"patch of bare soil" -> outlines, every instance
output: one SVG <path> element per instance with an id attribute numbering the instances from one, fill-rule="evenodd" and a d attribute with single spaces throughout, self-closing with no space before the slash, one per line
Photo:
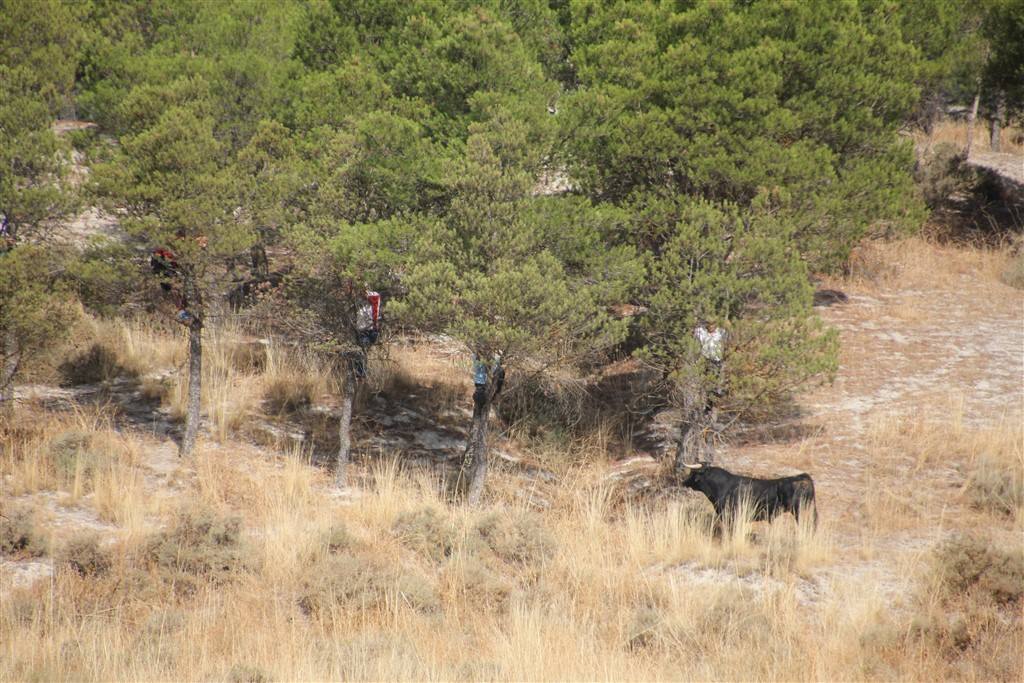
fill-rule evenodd
<path id="1" fill-rule="evenodd" d="M 1021 423 L 1024 406 L 1024 293 L 1000 283 L 984 263 L 961 259 L 955 250 L 919 246 L 930 260 L 912 276 L 896 276 L 884 288 L 867 283 L 835 283 L 849 295 L 849 302 L 820 310 L 823 318 L 840 331 L 842 350 L 836 382 L 805 394 L 799 401 L 803 415 L 797 433 L 810 434 L 793 440 L 721 449 L 723 465 L 753 474 L 780 475 L 803 469 L 814 476 L 821 515 L 850 537 L 860 534 L 880 499 L 927 523 L 906 523 L 908 535 L 895 533 L 889 539 L 901 548 L 917 544 L 934 530 L 970 524 L 969 506 L 962 492 L 967 464 L 962 456 L 938 456 L 924 463 L 908 454 L 882 452 L 879 442 L 909 425 L 923 430 L 920 439 L 928 439 L 927 431 L 978 432 Z"/>

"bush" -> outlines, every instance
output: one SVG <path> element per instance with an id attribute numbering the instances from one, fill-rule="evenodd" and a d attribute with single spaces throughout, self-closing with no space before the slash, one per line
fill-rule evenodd
<path id="1" fill-rule="evenodd" d="M 353 543 L 353 539 L 351 535 L 343 525 L 339 524 L 335 524 L 328 529 L 322 536 L 322 542 L 329 553 L 337 553 L 351 548 Z"/>
<path id="2" fill-rule="evenodd" d="M 931 154 L 919 161 L 915 175 L 915 179 L 928 208 L 933 209 L 941 207 L 951 195 L 968 190 L 974 176 L 964 162 L 965 158 L 957 146 L 949 143 L 941 143 L 936 145 Z"/>
<path id="3" fill-rule="evenodd" d="M 471 555 L 465 555 L 447 566 L 445 571 L 449 585 L 471 602 L 485 608 L 500 608 L 506 606 L 514 588 L 513 584 L 505 578 L 491 570 L 483 561 Z"/>
<path id="4" fill-rule="evenodd" d="M 157 567 L 167 580 L 181 581 L 182 588 L 187 592 L 194 583 L 189 577 L 217 581 L 225 580 L 234 572 L 253 568 L 245 553 L 245 549 L 241 543 L 240 520 L 232 517 L 225 517 L 205 508 L 180 512 L 170 530 L 158 533 L 145 544 L 143 555 L 146 560 Z"/>
<path id="5" fill-rule="evenodd" d="M 63 385 L 68 386 L 99 383 L 123 376 L 134 377 L 138 374 L 124 366 L 120 363 L 116 354 L 105 346 L 95 342 L 89 349 L 61 363 L 58 369 Z"/>
<path id="6" fill-rule="evenodd" d="M 982 455 L 977 461 L 968 479 L 968 490 L 972 503 L 976 507 L 1011 516 L 1024 506 L 1024 470 L 1013 456 L 1003 458 L 996 455 Z"/>
<path id="7" fill-rule="evenodd" d="M 430 559 L 440 561 L 451 555 L 457 540 L 456 531 L 450 522 L 442 517 L 438 510 L 432 507 L 425 507 L 399 516 L 393 525 L 392 532 L 403 545 Z"/>
<path id="8" fill-rule="evenodd" d="M 109 571 L 112 565 L 110 554 L 100 546 L 98 536 L 87 536 L 72 540 L 62 547 L 56 559 L 57 565 L 69 568 L 84 577 L 92 577 L 104 575 Z"/>
<path id="9" fill-rule="evenodd" d="M 228 683 L 268 683 L 272 680 L 270 676 L 259 667 L 248 665 L 236 665 L 229 672 L 227 679 Z"/>
<path id="10" fill-rule="evenodd" d="M 965 593 L 990 599 L 999 604 L 1018 603 L 1024 593 L 1024 551 L 1019 547 L 1009 551 L 993 547 L 988 540 L 968 535 L 951 537 L 938 547 L 935 557 L 935 568 L 940 587 L 947 595 L 954 596 Z"/>
<path id="11" fill-rule="evenodd" d="M 46 551 L 45 540 L 38 531 L 34 514 L 26 508 L 19 507 L 0 510 L 0 555 L 19 557 L 36 557 L 44 555 Z"/>
<path id="12" fill-rule="evenodd" d="M 61 433 L 51 441 L 48 451 L 59 481 L 66 484 L 74 480 L 79 472 L 85 481 L 91 479 L 97 467 L 98 455 L 91 450 L 92 438 L 86 431 L 70 430 Z"/>
<path id="13" fill-rule="evenodd" d="M 1003 283 L 1018 289 L 1024 289 L 1024 251 L 1014 256 L 1000 275 L 1000 278 Z"/>
<path id="14" fill-rule="evenodd" d="M 310 568 L 298 602 L 301 609 L 306 613 L 324 618 L 333 615 L 335 606 L 345 610 L 382 608 L 392 600 L 396 600 L 419 611 L 434 611 L 441 605 L 436 588 L 428 578 L 422 575 L 370 556 L 344 554 L 328 556 Z"/>
<path id="15" fill-rule="evenodd" d="M 556 547 L 555 542 L 534 515 L 524 514 L 512 520 L 493 512 L 485 515 L 474 525 L 474 531 L 488 548 L 501 559 L 509 563 L 531 564 L 545 560 L 553 554 Z"/>

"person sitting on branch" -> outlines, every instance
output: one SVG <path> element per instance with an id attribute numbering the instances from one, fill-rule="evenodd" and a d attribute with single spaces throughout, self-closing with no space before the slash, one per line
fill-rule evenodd
<path id="1" fill-rule="evenodd" d="M 379 330 L 381 310 L 381 296 L 378 292 L 367 289 L 364 294 L 366 301 L 357 308 L 355 325 L 356 337 L 356 343 L 360 350 L 357 354 L 355 365 L 355 372 L 357 379 L 364 379 L 366 375 L 366 355 L 369 347 L 376 343 L 379 337 Z"/>
<path id="2" fill-rule="evenodd" d="M 182 290 L 180 279 L 181 275 L 181 269 L 173 252 L 163 247 L 155 249 L 151 254 L 150 261 L 151 272 L 160 280 L 159 284 L 161 288 L 172 300 L 176 308 L 175 321 L 187 326 L 193 323 L 195 318 L 188 310 L 186 298 Z"/>
<path id="3" fill-rule="evenodd" d="M 712 413 L 718 401 L 723 395 L 723 361 L 727 336 L 725 330 L 719 327 L 714 319 L 703 322 L 695 329 L 694 334 L 701 347 L 701 354 L 707 366 L 712 385 L 707 394 L 704 411 L 706 415 Z"/>

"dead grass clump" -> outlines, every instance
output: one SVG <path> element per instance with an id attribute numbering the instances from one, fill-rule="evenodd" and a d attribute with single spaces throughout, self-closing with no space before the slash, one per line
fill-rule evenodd
<path id="1" fill-rule="evenodd" d="M 1024 508 L 1024 459 L 1019 453 L 1017 457 L 1007 451 L 982 453 L 974 462 L 968 479 L 967 488 L 972 504 L 976 507 L 1003 515 L 1014 516 Z"/>
<path id="2" fill-rule="evenodd" d="M 265 349 L 265 362 L 262 369 L 263 395 L 268 411 L 274 414 L 280 414 L 297 411 L 310 405 L 329 389 L 328 381 L 330 373 L 317 358 L 294 349 L 288 349 L 273 343 Z"/>
<path id="3" fill-rule="evenodd" d="M 228 683 L 268 683 L 272 680 L 269 674 L 259 667 L 250 665 L 236 665 L 228 672 L 227 679 Z"/>
<path id="4" fill-rule="evenodd" d="M 939 288 L 962 287 L 965 276 L 983 283 L 995 283 L 1006 266 L 1009 255 L 1008 249 L 938 243 L 935 239 L 917 236 L 904 239 L 888 241 L 876 240 L 866 241 L 854 249 L 848 262 L 845 283 L 839 283 L 840 287 L 858 286 L 868 289 L 916 289 L 927 292 Z"/>
<path id="5" fill-rule="evenodd" d="M 481 517 L 473 526 L 473 530 L 496 556 L 508 563 L 529 565 L 543 562 L 554 554 L 556 547 L 555 540 L 534 514 L 522 513 L 511 519 L 496 512 L 490 512 Z"/>
<path id="6" fill-rule="evenodd" d="M 144 546 L 143 557 L 158 569 L 168 583 L 183 579 L 183 586 L 189 588 L 193 583 L 190 579 L 199 578 L 216 582 L 224 581 L 236 572 L 253 569 L 252 563 L 241 540 L 241 524 L 238 518 L 222 516 L 207 507 L 180 511 L 171 528 L 155 535 Z"/>
<path id="7" fill-rule="evenodd" d="M 429 506 L 400 514 L 392 527 L 392 532 L 403 545 L 434 561 L 440 561 L 450 556 L 457 542 L 457 532 L 450 520 L 445 518 L 435 507 Z"/>
<path id="8" fill-rule="evenodd" d="M 364 394 L 381 394 L 394 400 L 405 402 L 412 398 L 438 412 L 452 411 L 461 405 L 467 405 L 471 392 L 471 375 L 469 359 L 460 363 L 459 359 L 448 357 L 439 357 L 423 347 L 394 345 L 389 350 L 389 357 L 385 359 L 370 357 L 367 381 L 368 389 Z"/>
<path id="9" fill-rule="evenodd" d="M 436 587 L 428 577 L 378 557 L 365 554 L 340 554 L 328 556 L 308 568 L 298 603 L 303 612 L 324 619 L 350 619 L 352 609 L 367 610 L 381 610 L 406 606 L 418 611 L 431 612 L 439 608 L 440 601 Z"/>
<path id="10" fill-rule="evenodd" d="M 497 407 L 500 415 L 507 423 L 519 425 L 532 436 L 552 431 L 574 432 L 581 429 L 585 420 L 597 415 L 597 406 L 589 405 L 590 398 L 585 381 L 567 372 L 559 372 L 549 368 L 545 372 L 529 373 L 517 373 L 512 375 Z"/>
<path id="11" fill-rule="evenodd" d="M 470 554 L 462 554 L 450 561 L 445 568 L 442 581 L 445 587 L 446 601 L 451 604 L 461 604 L 468 603 L 484 609 L 502 609 L 508 606 L 510 598 L 515 588 L 515 584 L 500 573 L 493 570 L 479 558 Z"/>
<path id="12" fill-rule="evenodd" d="M 17 558 L 37 557 L 45 554 L 47 549 L 45 537 L 40 533 L 36 514 L 30 508 L 23 506 L 8 507 L 0 512 L 0 555 L 4 555 Z"/>
<path id="13" fill-rule="evenodd" d="M 93 344 L 85 351 L 77 354 L 61 363 L 58 368 L 62 384 L 66 386 L 101 383 L 121 377 L 137 377 L 137 372 L 133 369 L 122 365 L 117 352 L 98 342 Z"/>
<path id="14" fill-rule="evenodd" d="M 961 535 L 949 539 L 937 548 L 935 559 L 935 570 L 939 588 L 948 596 L 958 597 L 966 593 L 1003 605 L 1019 602 L 1024 594 L 1024 549 L 1018 548 L 1007 551 L 993 546 L 991 540 L 969 535 Z"/>
<path id="15" fill-rule="evenodd" d="M 57 566 L 69 568 L 80 576 L 87 577 L 101 576 L 109 572 L 113 564 L 110 553 L 101 547 L 98 536 L 90 535 L 72 539 L 59 550 L 55 559 Z"/>
<path id="16" fill-rule="evenodd" d="M 1024 251 L 1022 251 L 1010 260 L 1000 274 L 1000 280 L 1005 284 L 1018 289 L 1024 289 Z"/>
<path id="17" fill-rule="evenodd" d="M 915 174 L 915 179 L 929 208 L 933 209 L 941 205 L 954 193 L 966 191 L 974 175 L 965 164 L 965 158 L 960 147 L 947 142 L 943 142 L 934 146 L 928 155 L 921 159 Z"/>
<path id="18" fill-rule="evenodd" d="M 266 381 L 264 391 L 264 397 L 268 411 L 273 414 L 279 414 L 296 412 L 312 404 L 316 397 L 316 383 L 309 377 L 276 377 Z"/>

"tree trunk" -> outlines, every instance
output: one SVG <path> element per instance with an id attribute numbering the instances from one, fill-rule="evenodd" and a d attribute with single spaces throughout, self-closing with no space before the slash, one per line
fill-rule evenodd
<path id="1" fill-rule="evenodd" d="M 684 397 L 679 432 L 677 439 L 674 466 L 676 473 L 684 472 L 684 464 L 695 464 L 702 461 L 713 462 L 714 453 L 706 438 L 707 427 L 715 422 L 716 408 L 706 411 L 707 399 L 706 391 L 694 388 Z"/>
<path id="2" fill-rule="evenodd" d="M 968 117 L 967 130 L 967 138 L 964 156 L 969 158 L 973 144 L 973 140 L 974 128 L 980 101 L 980 91 L 978 91 L 975 96 L 971 111 Z"/>
<path id="3" fill-rule="evenodd" d="M 992 152 L 1000 152 L 1001 142 L 1001 127 L 1002 121 L 1005 115 L 1005 96 L 1000 92 L 997 97 L 996 108 L 990 123 L 990 148 Z"/>
<path id="4" fill-rule="evenodd" d="M 351 422 L 356 386 L 356 378 L 352 358 L 345 358 L 345 379 L 343 389 L 341 415 L 339 421 L 339 447 L 335 470 L 335 482 L 337 486 L 342 487 L 346 485 L 347 473 L 347 467 L 350 460 L 351 438 Z"/>
<path id="5" fill-rule="evenodd" d="M 197 318 L 189 325 L 189 373 L 187 403 L 185 419 L 185 431 L 178 455 L 184 457 L 192 455 L 196 443 L 200 419 L 202 371 L 202 322 Z"/>
<path id="6" fill-rule="evenodd" d="M 475 407 L 470 435 L 462 462 L 458 479 L 458 489 L 466 491 L 466 497 L 469 503 L 474 505 L 478 503 L 481 497 L 485 483 L 488 466 L 486 441 L 488 421 L 491 405 L 491 397 L 488 395 L 482 405 Z"/>
<path id="7" fill-rule="evenodd" d="M 20 362 L 20 350 L 17 338 L 12 330 L 5 333 L 3 354 L 4 362 L 3 367 L 0 371 L 0 418 L 8 418 L 12 416 L 15 408 L 14 395 L 14 381 Z"/>

